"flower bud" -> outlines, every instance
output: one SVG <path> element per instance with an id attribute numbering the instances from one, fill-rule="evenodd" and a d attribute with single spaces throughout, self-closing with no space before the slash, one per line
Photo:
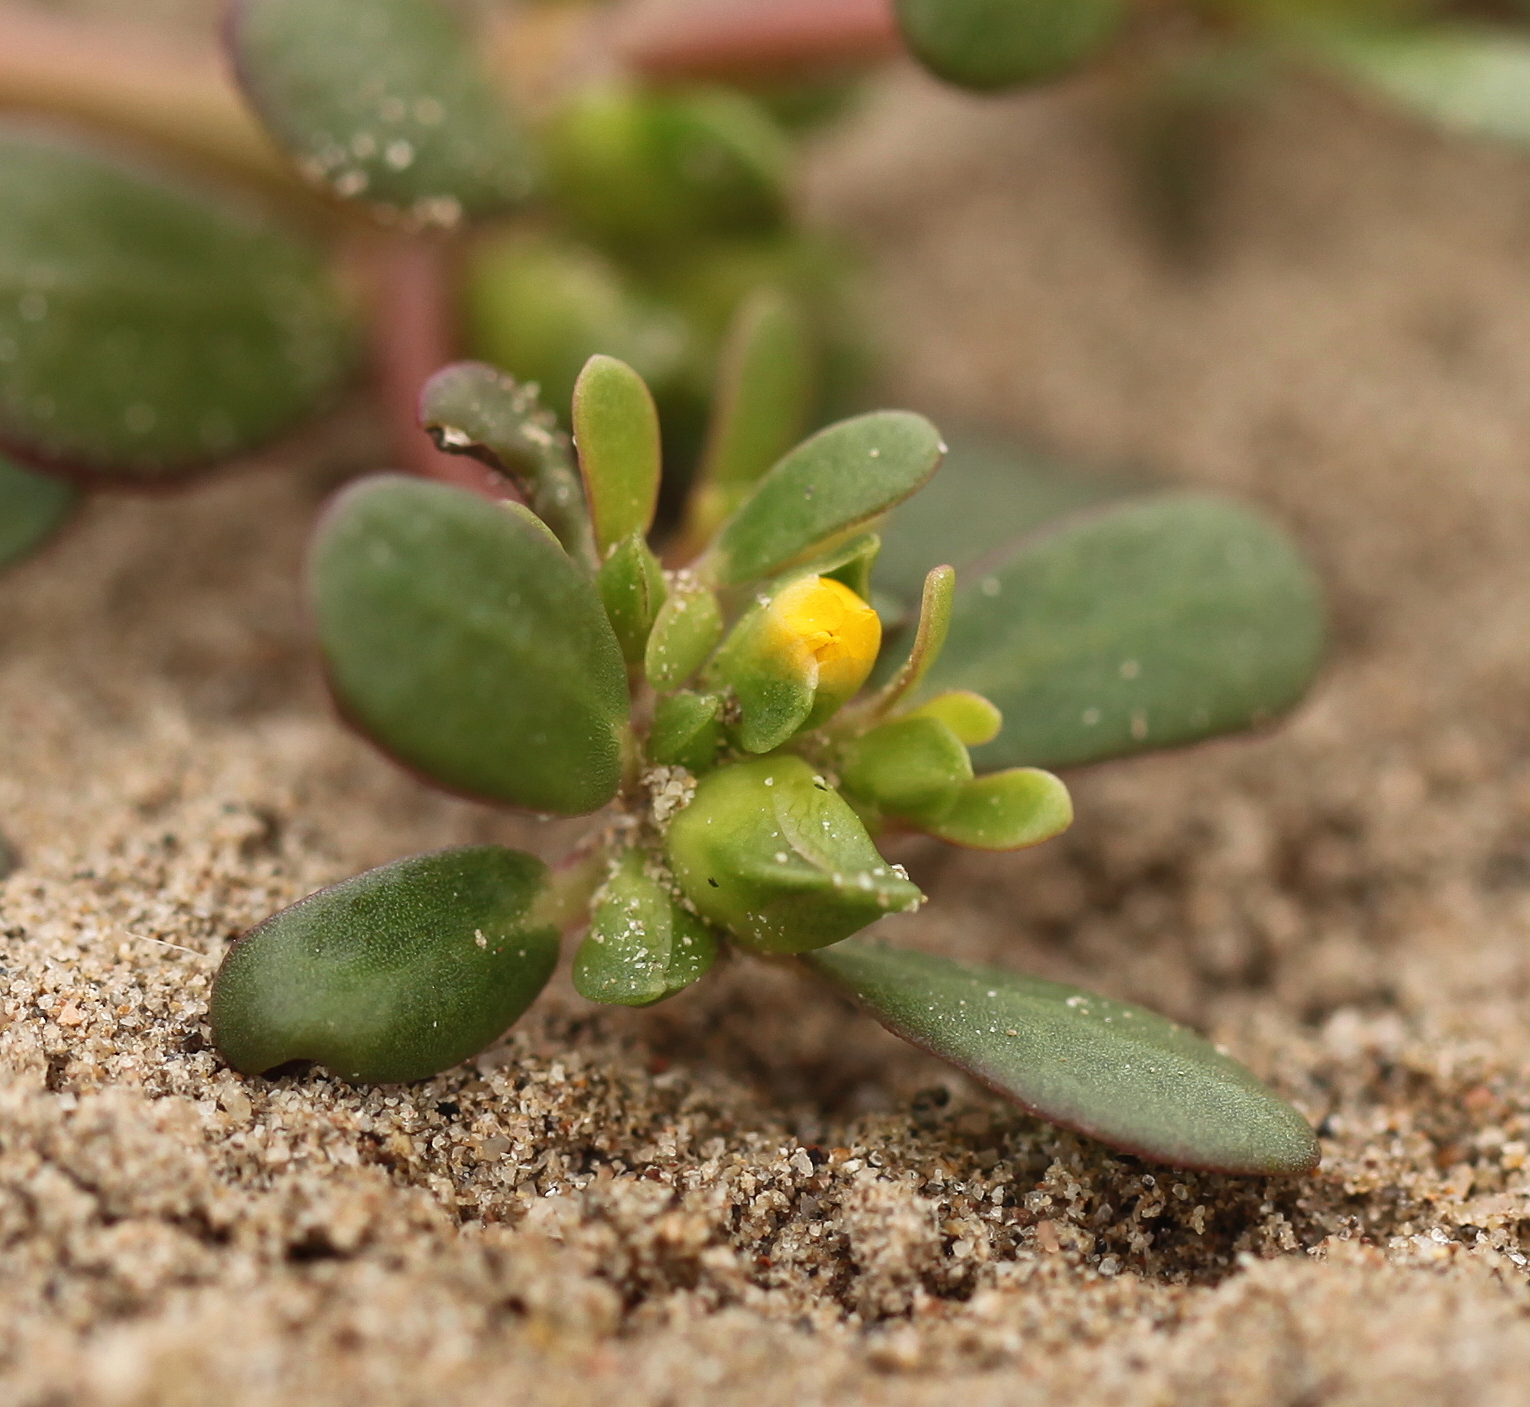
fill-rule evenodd
<path id="1" fill-rule="evenodd" d="M 717 672 L 734 690 L 740 709 L 739 742 L 746 751 L 761 753 L 773 750 L 797 732 L 826 721 L 862 687 L 875 661 L 881 642 L 881 624 L 874 610 L 844 584 L 829 577 L 802 576 L 781 588 L 737 627 L 734 639 L 725 644 Z"/>
<path id="2" fill-rule="evenodd" d="M 923 897 L 902 871 L 883 860 L 854 811 L 803 759 L 787 755 L 724 766 L 701 779 L 691 803 L 671 820 L 665 839 L 668 860 L 681 893 L 704 919 L 725 930 L 745 946 L 771 953 L 803 952 L 836 943 L 888 913 L 916 909 Z"/>

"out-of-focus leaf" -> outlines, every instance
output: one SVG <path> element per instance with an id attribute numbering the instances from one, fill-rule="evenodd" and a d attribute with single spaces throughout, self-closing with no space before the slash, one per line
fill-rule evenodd
<path id="1" fill-rule="evenodd" d="M 959 572 L 959 591 L 944 651 L 924 682 L 924 696 L 965 688 L 993 701 L 1003 716 L 998 738 L 973 752 L 979 771 L 1018 765 L 1066 767 L 1257 725 L 1292 706 L 1310 683 L 1320 659 L 1324 633 L 1321 595 L 1313 573 L 1284 535 L 1261 516 L 1225 500 L 1190 494 L 1176 494 L 1113 505 L 1018 542 Z"/>
<path id="2" fill-rule="evenodd" d="M 452 790 L 539 811 L 576 815 L 602 807 L 617 791 L 629 698 L 621 652 L 592 583 L 569 559 L 546 528 L 520 505 L 496 504 L 452 487 L 397 475 L 367 477 L 341 492 L 319 527 L 312 555 L 310 594 L 336 700 L 351 719 L 396 758 Z"/>
<path id="3" fill-rule="evenodd" d="M 1316 1138 L 1300 1114 L 1261 1084 L 1251 1073 L 1198 1036 L 1144 1008 L 1109 1000 L 1086 990 L 998 969 L 961 964 L 924 954 L 849 941 L 813 954 L 809 963 L 895 1034 L 957 1066 L 1032 1113 L 1132 1154 L 1170 1166 L 1249 1175 L 1291 1175 L 1312 1172 L 1320 1159 Z"/>
<path id="4" fill-rule="evenodd" d="M 0 437 L 24 456 L 77 473 L 144 481 L 163 480 L 249 448 L 309 415 L 336 388 L 352 362 L 349 326 L 329 271 L 318 251 L 231 199 L 108 157 L 69 141 L 16 127 L 0 129 Z"/>
<path id="5" fill-rule="evenodd" d="M 56 478 L 27 472 L 5 460 L 0 458 L 0 568 L 28 553 L 50 535 L 61 523 L 75 502 L 76 492 L 70 485 Z"/>
<path id="6" fill-rule="evenodd" d="M 654 517 L 661 471 L 660 428 L 653 398 L 642 378 L 627 364 L 603 353 L 590 357 L 577 380 L 572 401 L 572 415 L 579 462 L 597 546 L 602 561 L 614 545 L 634 534 L 646 534 Z"/>
<path id="7" fill-rule="evenodd" d="M 1358 33 L 1327 30 L 1304 34 L 1319 60 L 1385 95 L 1388 99 L 1450 131 L 1530 145 L 1530 37 L 1512 30 L 1454 25 L 1404 31 Z"/>
<path id="8" fill-rule="evenodd" d="M 720 531 L 715 545 L 703 560 L 724 584 L 740 584 L 771 575 L 885 512 L 918 490 L 933 474 L 944 452 L 937 430 L 924 417 L 905 411 L 877 411 L 839 422 L 813 435 L 775 464 Z"/>
<path id="9" fill-rule="evenodd" d="M 254 1075 L 294 1060 L 315 1060 L 343 1079 L 368 1083 L 418 1080 L 450 1067 L 488 1046 L 531 1004 L 556 966 L 558 928 L 540 917 L 535 906 L 547 883 L 547 869 L 532 856 L 494 846 L 479 846 L 418 855 L 380 867 L 313 894 L 262 922 L 230 948 L 215 979 L 209 1012 L 215 1043 L 232 1066 Z"/>
<path id="10" fill-rule="evenodd" d="M 363 200 L 386 214 L 424 224 L 455 225 L 463 215 L 482 215 L 518 204 L 531 193 L 533 178 L 529 143 L 479 59 L 476 39 L 443 0 L 235 0 L 228 31 L 237 75 L 257 114 L 310 180 L 344 198 Z"/>
<path id="11" fill-rule="evenodd" d="M 1079 472 L 1062 463 L 988 435 L 965 433 L 947 436 L 949 446 L 938 473 L 916 494 L 892 512 L 880 529 L 882 548 L 873 572 L 872 586 L 913 608 L 919 601 L 928 571 L 943 563 L 959 568 L 1044 523 L 1079 510 L 1141 492 L 1144 486 L 1105 476 Z"/>
<path id="12" fill-rule="evenodd" d="M 1123 0 L 894 0 L 894 9 L 906 43 L 917 58 L 936 75 L 958 86 L 982 91 L 1044 81 L 1061 76 L 1089 58 L 1109 41 L 1125 16 Z"/>

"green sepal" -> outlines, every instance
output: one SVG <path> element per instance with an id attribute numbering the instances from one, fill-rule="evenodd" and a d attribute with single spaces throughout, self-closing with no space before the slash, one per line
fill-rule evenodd
<path id="1" fill-rule="evenodd" d="M 604 351 L 630 364 L 661 397 L 687 378 L 689 363 L 697 354 L 690 328 L 683 317 L 640 289 L 628 273 L 599 251 L 534 231 L 515 227 L 490 230 L 470 244 L 463 262 L 462 302 L 466 341 L 473 355 L 505 369 L 521 381 L 538 383 L 544 403 L 557 409 L 569 406 L 578 375 L 591 355 Z"/>
<path id="2" fill-rule="evenodd" d="M 538 916 L 537 901 L 546 889 L 548 869 L 534 857 L 495 846 L 476 846 L 414 856 L 382 866 L 311 895 L 260 923 L 230 948 L 214 981 L 209 1014 L 215 1044 L 233 1068 L 257 1075 L 293 1060 L 314 1060 L 349 1082 L 386 1083 L 424 1079 L 486 1048 L 525 1011 L 551 976 L 558 954 L 558 928 Z"/>
<path id="3" fill-rule="evenodd" d="M 941 79 L 968 89 L 987 91 L 1056 78 L 1075 68 L 1103 47 L 1120 26 L 1125 14 L 1124 0 L 894 0 L 894 9 L 903 37 L 916 58 Z"/>
<path id="4" fill-rule="evenodd" d="M 1015 768 L 971 779 L 959 790 L 951 806 L 936 816 L 912 817 L 922 829 L 939 838 L 967 848 L 994 851 L 1011 851 L 1036 845 L 1061 833 L 1073 820 L 1072 801 L 1064 784 L 1050 772 L 1033 768 Z"/>
<path id="5" fill-rule="evenodd" d="M 722 739 L 723 699 L 718 695 L 681 691 L 660 697 L 655 706 L 653 721 L 646 743 L 646 756 L 653 764 L 682 767 L 698 777 L 715 764 Z"/>
<path id="6" fill-rule="evenodd" d="M 1005 720 L 997 739 L 973 752 L 979 772 L 1013 765 L 1068 766 L 1190 741 L 1258 724 L 1294 705 L 1312 679 L 1321 655 L 1324 634 L 1322 601 L 1314 575 L 1285 536 L 1259 514 L 1221 499 L 1194 494 L 1173 494 L 1110 505 L 1021 541 L 959 573 L 959 590 L 944 651 L 924 682 L 926 697 L 951 689 L 970 689 L 995 703 Z"/>
<path id="7" fill-rule="evenodd" d="M 990 701 L 980 695 L 964 690 L 950 690 L 938 694 L 902 715 L 905 719 L 928 718 L 939 720 L 946 726 L 969 748 L 991 742 L 1002 728 L 1002 714 Z"/>
<path id="8" fill-rule="evenodd" d="M 716 940 L 707 926 L 676 902 L 662 882 L 647 871 L 658 863 L 638 850 L 628 851 L 596 897 L 589 928 L 577 950 L 571 969 L 575 989 L 590 1001 L 641 1008 L 673 995 L 706 974 L 716 955 Z"/>
<path id="9" fill-rule="evenodd" d="M 719 89 L 664 92 L 615 83 L 581 88 L 553 114 L 543 134 L 548 173 L 561 215 L 582 235 L 643 255 L 671 255 L 676 241 L 715 234 L 738 234 L 778 227 L 785 213 L 790 151 L 782 133 L 761 106 L 742 94 Z"/>
<path id="10" fill-rule="evenodd" d="M 722 637 L 724 621 L 716 594 L 685 572 L 670 579 L 668 593 L 655 620 L 645 651 L 645 672 L 647 680 L 655 690 L 666 692 L 683 686 L 708 658 Z"/>
<path id="11" fill-rule="evenodd" d="M 313 414 L 335 393 L 354 364 L 352 324 L 322 250 L 260 215 L 248 202 L 33 129 L 0 128 L 0 439 L 30 461 L 81 476 L 154 484 L 176 478 L 255 446 Z"/>
<path id="12" fill-rule="evenodd" d="M 812 337 L 798 302 L 780 289 L 768 286 L 755 290 L 738 306 L 723 342 L 704 451 L 688 504 L 683 536 L 699 549 L 731 514 L 763 474 L 796 443 L 806 424 L 816 381 Z"/>
<path id="13" fill-rule="evenodd" d="M 1098 1139 L 1113 1148 L 1171 1166 L 1247 1175 L 1295 1175 L 1314 1171 L 1321 1155 L 1312 1130 L 1300 1114 L 1261 1084 L 1249 1071 L 1185 1028 L 1141 1007 L 1114 1001 L 1082 989 L 998 969 L 962 964 L 930 955 L 852 942 L 815 954 L 807 961 L 893 1033 L 946 1060 L 1035 1115 Z"/>
<path id="14" fill-rule="evenodd" d="M 343 198 L 361 200 L 384 214 L 421 224 L 454 225 L 465 215 L 482 215 L 517 205 L 531 195 L 534 179 L 530 144 L 479 57 L 481 44 L 449 6 L 437 0 L 235 0 L 227 32 L 238 79 L 262 122 L 307 179 Z"/>
<path id="15" fill-rule="evenodd" d="M 746 946 L 769 953 L 803 952 L 835 943 L 887 914 L 912 910 L 923 900 L 918 888 L 880 856 L 856 813 L 804 760 L 788 754 L 720 767 L 701 779 L 691 802 L 670 821 L 665 837 L 667 859 L 681 892 L 699 914 Z"/>
<path id="16" fill-rule="evenodd" d="M 635 531 L 611 550 L 596 576 L 596 587 L 628 665 L 634 667 L 643 662 L 647 643 L 655 618 L 666 596 L 666 587 L 661 566 L 648 546 L 641 531 Z"/>
<path id="17" fill-rule="evenodd" d="M 816 433 L 785 456 L 763 478 L 722 529 L 701 565 L 724 584 L 742 584 L 774 575 L 814 553 L 824 551 L 833 540 L 877 517 L 916 491 L 934 473 L 943 451 L 938 432 L 924 417 L 905 411 L 877 411 L 841 421 Z"/>
<path id="18" fill-rule="evenodd" d="M 469 456 L 513 480 L 526 494 L 534 510 L 573 557 L 594 564 L 593 541 L 580 478 L 574 467 L 572 443 L 551 412 L 542 406 L 536 385 L 520 383 L 495 367 L 482 362 L 463 361 L 450 364 L 433 374 L 421 389 L 419 407 L 420 424 L 442 452 Z"/>
<path id="19" fill-rule="evenodd" d="M 629 701 L 622 655 L 593 584 L 560 548 L 550 532 L 519 504 L 495 504 L 466 491 L 397 474 L 362 479 L 339 494 L 318 528 L 311 557 L 310 595 L 334 693 L 345 714 L 387 751 L 432 780 L 461 793 L 544 812 L 579 815 L 611 800 L 619 784 Z"/>
<path id="20" fill-rule="evenodd" d="M 54 532 L 73 508 L 78 498 L 77 490 L 62 480 L 46 475 L 30 473 L 0 457 L 0 568 L 19 559 L 39 545 Z"/>
<path id="21" fill-rule="evenodd" d="M 745 630 L 741 647 L 729 650 L 727 666 L 716 670 L 715 677 L 729 685 L 738 703 L 738 717 L 734 732 L 738 745 L 749 753 L 764 754 L 782 745 L 805 726 L 814 712 L 818 672 L 807 651 L 789 653 L 756 651 L 750 648 L 751 631 Z"/>
<path id="22" fill-rule="evenodd" d="M 844 791 L 886 812 L 913 821 L 936 820 L 953 810 L 963 786 L 972 780 L 973 771 L 966 747 L 946 724 L 933 717 L 909 717 L 881 725 L 847 743 L 840 755 L 839 770 Z"/>
<path id="23" fill-rule="evenodd" d="M 641 376 L 623 361 L 602 353 L 591 356 L 577 379 L 572 400 L 572 418 L 580 468 L 599 554 L 603 558 L 613 545 L 635 533 L 647 534 L 657 503 L 661 469 L 660 427 L 653 398 Z"/>

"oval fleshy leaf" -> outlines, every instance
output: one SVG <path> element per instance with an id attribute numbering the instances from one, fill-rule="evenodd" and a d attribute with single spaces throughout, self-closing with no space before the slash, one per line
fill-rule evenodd
<path id="1" fill-rule="evenodd" d="M 841 421 L 814 434 L 776 464 L 723 527 L 713 548 L 703 560 L 724 584 L 739 584 L 770 576 L 895 506 L 926 483 L 939 465 L 943 449 L 937 429 L 922 416 L 906 411 L 877 411 Z"/>
<path id="2" fill-rule="evenodd" d="M 1124 0 L 895 0 L 894 9 L 904 38 L 914 55 L 937 76 L 964 88 L 985 91 L 1061 77 L 1106 44 L 1125 16 Z"/>
<path id="3" fill-rule="evenodd" d="M 340 382 L 352 362 L 348 323 L 329 271 L 318 251 L 231 199 L 105 156 L 68 141 L 14 128 L 0 131 L 0 437 L 23 457 L 75 473 L 144 481 L 165 480 L 248 448 L 312 413 Z"/>
<path id="4" fill-rule="evenodd" d="M 808 960 L 814 968 L 853 998 L 890 1031 L 956 1066 L 1032 1113 L 1126 1152 L 1169 1166 L 1248 1175 L 1297 1175 L 1315 1170 L 1320 1157 L 1316 1137 L 1304 1118 L 1237 1063 L 1192 1032 L 1144 1008 L 1121 1003 L 1075 987 L 998 969 L 958 963 L 935 956 L 852 941 L 815 953 Z"/>
<path id="5" fill-rule="evenodd" d="M 598 551 L 602 561 L 613 545 L 634 534 L 647 534 L 657 504 L 661 467 L 660 427 L 654 400 L 642 378 L 627 364 L 603 353 L 590 357 L 577 380 L 572 401 L 572 416 L 579 463 Z"/>
<path id="6" fill-rule="evenodd" d="M 361 199 L 384 213 L 422 224 L 455 225 L 463 215 L 481 215 L 516 205 L 531 193 L 533 178 L 528 141 L 479 60 L 477 40 L 443 0 L 235 0 L 228 31 L 237 75 L 258 116 L 308 179 L 345 199 Z"/>
<path id="7" fill-rule="evenodd" d="M 61 523 L 75 503 L 77 492 L 70 485 L 56 478 L 28 472 L 0 458 L 0 568 L 20 558 L 44 541 Z"/>
<path id="8" fill-rule="evenodd" d="M 716 760 L 722 740 L 723 698 L 719 695 L 681 691 L 660 697 L 655 704 L 653 722 L 645 745 L 648 760 L 658 765 L 679 766 L 697 775 L 709 770 Z"/>
<path id="9" fill-rule="evenodd" d="M 538 811 L 575 815 L 597 809 L 612 798 L 619 782 L 628 697 L 622 656 L 593 585 L 566 556 L 548 530 L 520 505 L 494 503 L 452 487 L 394 474 L 360 480 L 339 495 L 317 531 L 311 562 L 310 593 L 333 689 L 344 712 L 390 754 L 451 790 Z"/>
<path id="10" fill-rule="evenodd" d="M 1445 129 L 1473 136 L 1495 138 L 1522 146 L 1530 144 L 1530 39 L 1506 28 L 1431 25 L 1427 28 L 1389 32 L 1313 32 L 1303 34 L 1321 60 L 1386 96 L 1390 100 Z"/>
<path id="11" fill-rule="evenodd" d="M 1190 741 L 1259 724 L 1293 705 L 1309 685 L 1320 659 L 1324 633 L 1320 590 L 1310 569 L 1279 529 L 1248 509 L 1212 497 L 1178 494 L 1126 503 L 1065 523 L 959 572 L 958 594 L 944 651 L 924 682 L 926 697 L 951 689 L 972 690 L 998 706 L 1004 722 L 998 738 L 973 752 L 979 772 L 1016 765 L 1067 766 Z"/>
<path id="12" fill-rule="evenodd" d="M 637 667 L 644 663 L 647 642 L 657 614 L 663 603 L 667 591 L 661 567 L 640 532 L 634 532 L 610 551 L 595 578 L 598 593 L 629 666 Z"/>
<path id="13" fill-rule="evenodd" d="M 314 1060 L 344 1079 L 367 1084 L 424 1079 L 483 1050 L 523 1013 L 544 986 L 558 959 L 558 927 L 538 916 L 536 904 L 547 882 L 547 867 L 529 855 L 495 846 L 458 848 L 399 860 L 315 893 L 260 923 L 230 948 L 215 979 L 209 1013 L 215 1043 L 233 1068 L 256 1075 L 293 1060 Z"/>
<path id="14" fill-rule="evenodd" d="M 1002 852 L 1017 850 L 1044 842 L 1066 830 L 1073 820 L 1072 801 L 1064 784 L 1051 773 L 1035 768 L 1014 768 L 970 780 L 958 792 L 952 806 L 934 818 L 914 817 L 928 833 L 965 848 Z"/>
<path id="15" fill-rule="evenodd" d="M 684 684 L 706 660 L 721 639 L 724 625 L 720 604 L 712 591 L 696 582 L 689 573 L 679 573 L 668 583 L 667 594 L 655 620 L 645 648 L 645 674 L 651 686 L 661 692 L 677 688 Z"/>

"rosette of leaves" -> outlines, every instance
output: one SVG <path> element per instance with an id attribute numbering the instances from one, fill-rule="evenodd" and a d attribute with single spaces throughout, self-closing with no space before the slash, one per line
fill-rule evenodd
<path id="1" fill-rule="evenodd" d="M 1189 496 L 1117 500 L 1018 540 L 982 544 L 979 562 L 931 563 L 902 628 L 871 605 L 879 528 L 917 534 L 919 498 L 945 450 L 933 425 L 914 413 L 882 410 L 835 423 L 793 446 L 791 378 L 772 371 L 770 318 L 741 321 L 685 523 L 666 569 L 650 544 L 662 446 L 651 393 L 630 365 L 596 355 L 575 385 L 572 442 L 525 389 L 483 363 L 449 365 L 425 389 L 422 419 L 442 447 L 486 461 L 519 486 L 526 502 L 493 502 L 439 483 L 385 474 L 353 483 L 331 505 L 313 542 L 309 591 L 331 686 L 343 714 L 394 758 L 452 791 L 549 815 L 600 814 L 577 857 L 556 870 L 498 846 L 405 858 L 316 894 L 261 923 L 231 948 L 211 997 L 214 1038 L 232 1066 L 253 1075 L 293 1060 L 319 1061 L 347 1080 L 424 1078 L 482 1049 L 528 1005 L 553 968 L 561 929 L 580 930 L 572 980 L 591 1001 L 641 1007 L 673 996 L 704 976 L 720 948 L 802 962 L 889 1027 L 1037 1113 L 1157 1161 L 1246 1173 L 1295 1173 L 1314 1166 L 1317 1146 L 1303 1118 L 1201 1038 L 1149 1012 L 1065 986 L 872 944 L 854 935 L 924 901 L 915 881 L 878 851 L 879 835 L 907 828 L 991 852 L 1036 845 L 1070 823 L 1066 786 L 1048 769 L 1245 726 L 1292 704 L 1312 674 L 1322 638 L 1317 594 L 1309 571 L 1274 527 L 1231 503 Z M 954 506 L 936 495 L 927 528 L 937 551 Z"/>

